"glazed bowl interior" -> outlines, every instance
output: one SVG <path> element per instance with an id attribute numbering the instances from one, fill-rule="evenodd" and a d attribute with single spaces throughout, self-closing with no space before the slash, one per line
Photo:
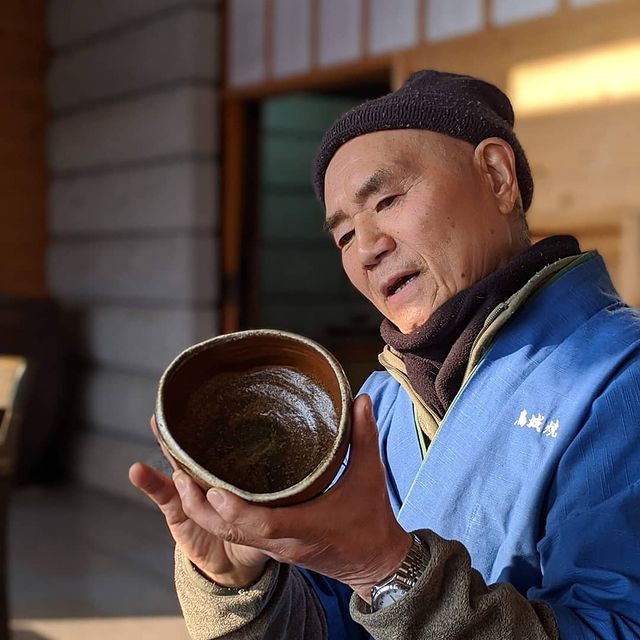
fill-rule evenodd
<path id="1" fill-rule="evenodd" d="M 317 495 L 333 480 L 344 458 L 349 438 L 351 403 L 351 391 L 341 366 L 327 350 L 307 338 L 280 331 L 254 330 L 221 336 L 190 348 L 174 360 L 161 379 L 156 410 L 156 416 L 161 438 L 172 456 L 203 487 L 221 486 L 248 500 L 273 504 L 291 504 Z"/>

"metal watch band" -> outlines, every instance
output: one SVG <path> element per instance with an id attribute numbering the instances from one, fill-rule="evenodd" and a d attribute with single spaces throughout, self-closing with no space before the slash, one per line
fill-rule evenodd
<path id="1" fill-rule="evenodd" d="M 424 544 L 416 534 L 412 534 L 413 541 L 409 551 L 402 564 L 395 573 L 372 587 L 371 592 L 371 606 L 373 611 L 379 610 L 382 606 L 379 601 L 386 590 L 391 588 L 404 594 L 410 590 L 417 582 L 426 568 L 428 561 L 426 550 Z"/>
<path id="2" fill-rule="evenodd" d="M 416 534 L 412 534 L 413 538 L 413 543 L 404 561 L 399 568 L 395 575 L 396 579 L 406 585 L 410 589 L 417 583 L 427 564 L 423 544 Z"/>

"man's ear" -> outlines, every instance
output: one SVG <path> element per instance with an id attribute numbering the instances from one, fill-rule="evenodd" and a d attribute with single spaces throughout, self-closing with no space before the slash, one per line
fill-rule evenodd
<path id="1" fill-rule="evenodd" d="M 513 210 L 519 194 L 519 189 L 517 180 L 515 158 L 512 148 L 505 140 L 497 137 L 491 137 L 480 142 L 476 147 L 474 153 L 474 159 L 483 176 L 487 179 L 499 210 L 504 215 L 510 214 Z"/>

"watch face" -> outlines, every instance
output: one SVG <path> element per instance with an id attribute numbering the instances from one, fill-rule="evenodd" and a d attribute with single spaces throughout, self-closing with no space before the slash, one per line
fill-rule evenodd
<path id="1" fill-rule="evenodd" d="M 389 585 L 381 590 L 377 595 L 374 603 L 375 610 L 380 610 L 398 601 L 406 594 L 407 591 L 395 585 Z"/>

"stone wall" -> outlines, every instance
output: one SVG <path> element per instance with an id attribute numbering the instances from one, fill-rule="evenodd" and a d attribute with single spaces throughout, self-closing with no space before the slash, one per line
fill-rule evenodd
<path id="1" fill-rule="evenodd" d="M 49 0 L 48 35 L 52 56 L 47 83 L 51 117 L 48 137 L 50 242 L 46 265 L 50 293 L 63 303 L 70 331 L 70 368 L 74 381 L 65 401 L 65 422 L 73 429 L 75 446 L 67 461 L 78 480 L 114 493 L 136 495 L 127 482 L 127 468 L 134 459 L 147 459 L 155 449 L 148 427 L 159 373 L 182 348 L 218 332 L 218 116 L 220 21 L 218 0 Z"/>

